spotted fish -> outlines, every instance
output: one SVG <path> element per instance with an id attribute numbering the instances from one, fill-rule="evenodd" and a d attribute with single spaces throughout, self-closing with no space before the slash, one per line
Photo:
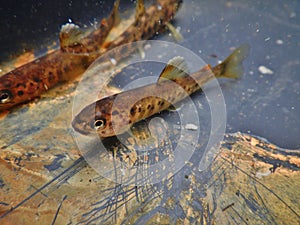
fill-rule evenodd
<path id="1" fill-rule="evenodd" d="M 119 4 L 119 0 L 114 3 L 114 8 L 108 18 L 102 20 L 98 29 L 86 35 L 74 24 L 68 24 L 62 27 L 60 34 L 60 49 L 46 55 L 15 69 L 0 77 L 0 111 L 31 100 L 39 96 L 46 91 L 59 83 L 71 80 L 82 74 L 95 59 L 109 50 L 117 46 L 127 43 L 149 38 L 163 29 L 170 20 L 172 20 L 181 3 L 181 0 L 159 0 L 154 4 L 145 9 L 143 0 L 137 0 L 136 14 L 132 23 L 119 36 L 112 40 L 106 41 L 113 27 L 117 26 L 120 21 L 118 10 Z"/>
<path id="2" fill-rule="evenodd" d="M 226 59 L 218 65 L 212 68 L 208 65 L 189 75 L 187 71 L 187 65 L 182 57 L 176 57 L 170 60 L 160 75 L 158 82 L 141 87 L 129 90 L 103 98 L 87 106 L 73 119 L 72 123 L 73 129 L 84 135 L 88 135 L 97 133 L 99 136 L 104 138 L 124 133 L 135 123 L 153 115 L 166 109 L 200 89 L 202 85 L 215 78 L 230 78 L 234 79 L 240 77 L 243 72 L 241 65 L 248 53 L 249 49 L 248 45 L 244 45 L 237 49 Z"/>

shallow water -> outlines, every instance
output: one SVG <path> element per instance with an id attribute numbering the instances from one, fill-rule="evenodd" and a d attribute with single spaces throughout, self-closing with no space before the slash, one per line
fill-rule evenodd
<path id="1" fill-rule="evenodd" d="M 229 54 L 232 49 L 246 42 L 251 46 L 251 51 L 244 63 L 245 75 L 238 81 L 220 81 L 226 103 L 227 117 L 227 132 L 239 131 L 263 137 L 283 148 L 300 149 L 299 135 L 300 131 L 300 80 L 297 73 L 300 68 L 299 50 L 300 8 L 299 1 L 284 2 L 280 1 L 202 1 L 184 0 L 182 7 L 176 16 L 175 27 L 179 27 L 184 39 L 178 44 L 190 49 L 203 58 L 205 62 L 215 65 Z M 85 199 L 81 204 L 82 208 L 73 211 L 72 218 L 80 217 L 82 213 L 89 218 L 90 214 L 104 206 L 102 199 L 107 201 L 107 207 L 111 207 L 114 196 L 123 196 L 140 199 L 144 191 L 148 197 L 150 190 L 156 190 L 160 194 L 166 186 L 143 187 L 141 192 L 121 186 L 116 186 L 106 181 L 83 163 L 73 139 L 70 123 L 72 119 L 72 98 L 77 84 L 71 82 L 66 88 L 59 87 L 30 107 L 24 107 L 16 110 L 1 121 L 0 135 L 1 134 L 0 146 L 9 159 L 13 159 L 19 170 L 22 166 L 30 171 L 25 177 L 31 185 L 18 187 L 14 180 L 15 176 L 23 180 L 23 172 L 12 172 L 1 178 L 0 186 L 5 188 L 7 196 L 17 196 L 15 202 L 19 203 L 52 178 L 55 184 L 50 190 L 43 190 L 27 203 L 26 207 L 47 212 L 47 205 L 40 204 L 45 196 L 56 206 L 65 201 L 63 195 L 76 202 L 76 192 L 81 193 L 78 198 Z M 27 1 L 21 4 L 10 0 L 0 7 L 0 32 L 5 35 L 0 35 L 0 59 L 6 61 L 28 49 L 37 50 L 38 54 L 42 53 L 56 40 L 60 26 L 70 19 L 78 24 L 90 26 L 94 19 L 107 15 L 112 5 L 111 1 L 104 2 L 90 1 L 82 6 L 79 2 L 70 1 L 48 2 Z M 182 189 L 189 190 L 188 181 L 182 182 L 183 176 L 197 170 L 199 154 L 191 160 L 196 164 L 185 168 L 174 178 L 175 182 L 174 190 L 179 194 Z M 196 172 L 197 184 L 192 191 L 197 190 L 196 197 L 205 196 L 201 181 L 210 179 L 209 174 L 203 175 Z M 154 38 L 159 40 L 174 41 L 172 35 L 167 32 Z M 195 98 L 204 105 L 206 104 L 203 94 L 196 94 Z M 71 168 L 65 179 L 58 176 L 65 168 Z M 121 4 L 122 9 L 132 9 L 132 2 Z M 184 215 L 180 209 L 174 209 L 169 215 Z M 6 179 L 13 180 L 14 186 L 7 189 Z M 56 208 L 48 213 L 51 222 L 56 212 Z M 271 72 L 264 74 L 260 66 L 268 68 Z M 193 202 L 193 207 L 203 210 L 203 206 Z M 200 125 L 201 129 L 209 125 L 209 118 L 205 123 Z M 69 207 L 62 211 L 66 214 L 75 208 Z M 110 195 L 109 190 L 118 190 L 116 195 Z M 100 190 L 105 190 L 109 193 L 104 197 Z M 205 113 L 201 116 L 210 118 L 205 107 Z M 224 208 L 232 202 L 222 202 Z M 10 203 L 6 198 L 1 204 Z M 252 176 L 252 182 L 257 183 Z M 140 193 L 134 197 L 133 193 Z M 293 209 L 298 208 L 295 203 Z M 167 197 L 163 200 L 167 203 Z M 231 167 L 227 165 L 226 170 Z M 221 181 L 220 186 L 224 185 Z"/>
<path id="2" fill-rule="evenodd" d="M 208 56 L 215 53 L 221 61 L 227 55 L 230 47 L 236 47 L 243 43 L 248 43 L 251 47 L 251 51 L 244 64 L 245 74 L 238 83 L 223 83 L 223 92 L 227 105 L 227 128 L 228 132 L 240 131 L 264 137 L 281 147 L 298 149 L 300 145 L 299 138 L 300 130 L 300 80 L 297 72 L 300 68 L 299 52 L 300 44 L 299 40 L 300 20 L 299 15 L 300 6 L 299 1 L 290 1 L 289 3 L 278 1 L 213 1 L 200 3 L 195 1 L 184 6 L 178 19 L 178 26 L 182 26 L 182 31 L 185 38 L 182 45 L 187 47 L 200 54 L 208 63 L 214 64 L 217 60 Z M 259 70 L 260 66 L 268 67 L 273 74 L 264 74 Z M 192 12 L 191 7 L 195 9 L 190 19 L 184 16 Z M 180 24 L 182 17 L 184 21 Z"/>
<path id="3" fill-rule="evenodd" d="M 300 68 L 299 55 L 300 4 L 297 0 L 288 2 L 276 1 L 212 1 L 206 2 L 186 0 L 176 16 L 175 26 L 179 27 L 184 39 L 179 44 L 192 50 L 208 63 L 215 64 L 226 57 L 232 48 L 247 42 L 251 47 L 251 52 L 245 63 L 245 76 L 237 83 L 226 83 L 222 84 L 224 94 L 227 105 L 227 132 L 241 131 L 264 137 L 270 141 L 282 147 L 296 149 L 300 147 L 299 138 L 300 130 L 300 80 L 297 74 Z M 103 2 L 91 1 L 82 5 L 78 2 L 69 1 L 47 2 L 26 1 L 20 5 L 14 2 L 7 2 L 0 6 L 1 17 L 0 30 L 2 34 L 0 38 L 1 60 L 6 61 L 13 52 L 19 53 L 27 49 L 38 49 L 45 52 L 46 44 L 52 43 L 56 39 L 60 26 L 70 19 L 82 26 L 89 26 L 98 18 L 107 15 L 113 2 Z M 160 35 L 157 39 L 174 41 L 170 35 Z M 271 74 L 264 74 L 259 69 L 261 65 L 271 70 Z M 131 3 L 121 3 L 121 11 L 131 7 Z"/>

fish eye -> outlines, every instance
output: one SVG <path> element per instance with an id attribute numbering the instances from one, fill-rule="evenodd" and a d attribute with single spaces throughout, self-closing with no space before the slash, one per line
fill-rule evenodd
<path id="1" fill-rule="evenodd" d="M 96 120 L 95 120 L 94 124 L 94 128 L 97 130 L 103 128 L 106 124 L 106 120 L 104 119 L 98 119 Z"/>
<path id="2" fill-rule="evenodd" d="M 0 103 L 5 103 L 9 101 L 12 97 L 12 95 L 10 91 L 8 90 L 3 90 L 1 91 L 0 92 Z"/>

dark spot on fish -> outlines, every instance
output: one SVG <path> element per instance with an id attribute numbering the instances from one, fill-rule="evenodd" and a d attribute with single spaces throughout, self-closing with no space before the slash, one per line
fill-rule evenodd
<path id="1" fill-rule="evenodd" d="M 19 91 L 17 92 L 18 96 L 21 96 L 25 93 L 23 91 Z"/>
<path id="2" fill-rule="evenodd" d="M 49 71 L 51 72 L 48 72 L 48 81 L 50 82 L 54 80 L 53 72 Z"/>
<path id="3" fill-rule="evenodd" d="M 16 86 L 16 88 L 18 88 L 22 86 L 25 88 L 25 85 L 21 83 L 18 83 Z"/>
<path id="4" fill-rule="evenodd" d="M 102 129 L 101 134 L 105 134 L 106 133 L 104 129 L 103 131 Z"/>
<path id="5" fill-rule="evenodd" d="M 142 110 L 140 106 L 138 109 L 138 112 L 141 112 Z"/>
<path id="6" fill-rule="evenodd" d="M 135 108 L 132 107 L 130 110 L 130 114 L 133 116 L 135 113 Z"/>
<path id="7" fill-rule="evenodd" d="M 137 40 L 137 33 L 135 31 L 133 34 L 133 39 L 136 40 Z"/>
<path id="8" fill-rule="evenodd" d="M 147 107 L 148 111 L 151 107 L 151 106 L 150 103 Z"/>
<path id="9" fill-rule="evenodd" d="M 33 81 L 38 82 L 36 83 L 40 82 L 40 79 L 38 77 L 33 77 Z"/>
<path id="10" fill-rule="evenodd" d="M 118 115 L 120 113 L 116 110 L 115 109 L 112 113 L 112 115 Z"/>
<path id="11" fill-rule="evenodd" d="M 81 64 L 85 67 L 83 68 L 87 68 L 89 65 L 88 58 L 85 57 L 81 59 Z M 97 50 L 97 49 L 96 48 L 96 50 Z"/>
<path id="12" fill-rule="evenodd" d="M 63 70 L 66 72 L 70 71 L 69 70 L 69 67 L 68 66 L 64 66 Z"/>
<path id="13" fill-rule="evenodd" d="M 130 120 L 127 122 L 130 124 L 133 122 Z"/>

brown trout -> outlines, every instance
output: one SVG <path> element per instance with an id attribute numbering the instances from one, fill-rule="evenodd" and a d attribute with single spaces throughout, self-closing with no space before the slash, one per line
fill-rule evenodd
<path id="1" fill-rule="evenodd" d="M 137 4 L 135 17 L 133 21 L 126 29 L 126 30 L 113 40 L 106 41 L 113 27 L 117 26 L 120 20 L 118 14 L 119 0 L 117 0 L 111 13 L 108 18 L 102 20 L 98 29 L 85 36 L 75 24 L 68 24 L 62 27 L 60 35 L 60 49 L 17 68 L 0 77 L 0 111 L 10 108 L 21 103 L 27 102 L 39 96 L 46 91 L 59 83 L 71 80 L 82 74 L 95 59 L 109 50 L 117 46 L 127 43 L 149 38 L 163 29 L 167 23 L 171 20 L 181 4 L 182 0 L 159 0 L 154 4 L 145 9 L 143 0 L 138 0 Z M 118 56 L 115 57 L 117 61 Z"/>
<path id="2" fill-rule="evenodd" d="M 167 109 L 171 106 L 187 97 L 189 95 L 200 89 L 202 85 L 215 78 L 230 78 L 235 79 L 239 77 L 243 74 L 242 63 L 248 53 L 249 49 L 248 45 L 244 45 L 237 49 L 226 59 L 218 65 L 212 68 L 208 65 L 195 72 L 190 75 L 187 72 L 187 65 L 182 57 L 176 57 L 167 64 L 160 76 L 157 83 L 151 84 L 109 96 L 99 100 L 87 106 L 73 119 L 72 123 L 73 129 L 84 135 L 97 134 L 103 138 L 117 135 L 125 132 L 135 123 L 162 111 Z"/>

